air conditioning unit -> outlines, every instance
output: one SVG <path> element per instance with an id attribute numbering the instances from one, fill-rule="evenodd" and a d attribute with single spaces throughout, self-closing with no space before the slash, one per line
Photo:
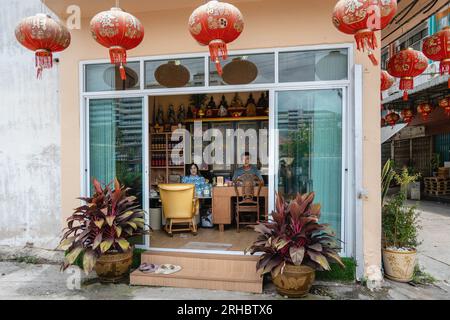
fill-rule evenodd
<path id="1" fill-rule="evenodd" d="M 412 127 L 406 126 L 408 127 L 403 128 L 400 132 L 395 135 L 394 140 L 400 140 L 417 138 L 426 136 L 425 126 L 420 126 Z"/>

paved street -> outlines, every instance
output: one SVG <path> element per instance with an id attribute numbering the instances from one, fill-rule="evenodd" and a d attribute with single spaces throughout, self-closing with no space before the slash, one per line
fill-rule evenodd
<path id="1" fill-rule="evenodd" d="M 437 279 L 447 284 L 450 284 L 450 205 L 432 202 L 424 201 L 417 203 L 412 201 L 408 201 L 408 205 L 416 205 L 421 212 L 421 220 L 422 230 L 420 230 L 420 239 L 423 241 L 418 251 L 419 255 L 419 263 L 430 274 Z"/>
<path id="2" fill-rule="evenodd" d="M 203 300 L 207 299 L 242 300 L 262 300 L 285 299 L 276 293 L 272 285 L 266 285 L 264 294 L 255 294 L 187 289 L 151 287 L 133 287 L 126 284 L 116 285 L 101 285 L 93 278 L 83 278 L 80 288 L 76 288 L 76 278 L 73 274 L 61 273 L 58 265 L 48 264 L 37 264 L 10 262 L 0 262 L 0 299 L 100 299 L 154 299 Z M 385 299 L 445 299 L 450 300 L 450 294 L 441 288 L 435 286 L 415 287 L 408 284 L 399 284 L 387 281 L 384 288 L 376 292 L 371 292 L 364 287 L 355 284 L 325 283 L 318 282 L 314 287 L 311 294 L 305 299 L 310 300 L 327 300 L 332 299 L 339 300 L 360 299 L 364 300 Z"/>

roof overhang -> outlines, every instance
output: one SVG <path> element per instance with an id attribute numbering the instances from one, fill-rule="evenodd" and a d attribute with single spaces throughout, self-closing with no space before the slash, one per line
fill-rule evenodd
<path id="1" fill-rule="evenodd" d="M 381 145 L 390 139 L 408 125 L 403 123 L 402 124 L 398 124 L 392 127 L 393 126 L 386 126 L 381 128 Z"/>
<path id="2" fill-rule="evenodd" d="M 414 101 L 427 100 L 446 95 L 449 93 L 447 76 L 440 76 L 438 75 L 426 82 L 415 86 L 413 90 L 408 91 L 409 93 L 409 100 Z M 382 104 L 388 104 L 395 103 L 393 104 L 403 103 L 403 91 L 399 91 L 383 99 Z"/>
<path id="3" fill-rule="evenodd" d="M 195 8 L 206 2 L 202 0 L 171 0 L 157 1 L 153 0 L 149 1 L 137 0 L 123 0 L 119 2 L 121 8 L 126 11 L 134 14 L 155 11 L 175 10 L 185 8 Z M 45 0 L 45 5 L 61 18 L 67 15 L 67 7 L 74 5 L 80 7 L 82 16 L 84 18 L 90 18 L 99 12 L 107 10 L 115 6 L 115 0 Z M 262 0 L 227 0 L 231 3 L 236 4 L 247 2 L 259 2 Z M 255 6 L 255 10 L 257 10 L 257 6 Z"/>
<path id="4" fill-rule="evenodd" d="M 407 0 L 401 0 L 398 4 L 398 11 L 397 15 L 390 25 L 382 31 L 382 35 L 383 47 L 398 39 L 402 35 L 412 29 L 419 24 L 448 6 L 448 0 L 436 0 L 435 4 L 433 0 L 419 0 L 415 1 Z"/>

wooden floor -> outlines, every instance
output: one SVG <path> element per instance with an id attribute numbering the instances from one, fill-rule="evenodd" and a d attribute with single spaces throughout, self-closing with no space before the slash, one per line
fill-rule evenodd
<path id="1" fill-rule="evenodd" d="M 163 230 L 153 231 L 151 235 L 150 242 L 152 248 L 189 249 L 215 250 L 226 251 L 243 251 L 251 245 L 256 239 L 258 235 L 256 232 L 250 229 L 241 229 L 241 233 L 237 233 L 235 228 L 230 226 L 225 229 L 225 232 L 219 232 L 218 228 L 210 229 L 199 228 L 197 236 L 195 236 L 190 232 L 175 233 L 173 238 L 169 237 Z M 205 243 L 202 248 L 201 243 Z M 213 245 L 217 243 L 217 247 Z"/>

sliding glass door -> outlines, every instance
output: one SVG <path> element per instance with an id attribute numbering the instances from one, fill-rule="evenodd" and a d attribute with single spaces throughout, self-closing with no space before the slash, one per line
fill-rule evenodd
<path id="1" fill-rule="evenodd" d="M 338 236 L 341 236 L 342 211 L 343 143 L 343 89 L 330 89 L 328 90 L 287 91 L 277 92 L 275 98 L 275 117 L 274 121 L 275 133 L 275 147 L 274 189 L 288 199 L 294 198 L 297 193 L 316 192 L 315 202 L 322 204 L 322 211 L 321 222 L 330 224 Z"/>
<path id="2" fill-rule="evenodd" d="M 92 194 L 92 179 L 95 178 L 103 184 L 107 184 L 113 181 L 116 176 L 122 185 L 130 188 L 129 194 L 137 197 L 143 207 L 144 192 L 143 157 L 144 107 L 142 98 L 122 98 L 118 99 L 88 99 L 88 110 L 87 114 L 88 120 L 87 130 L 88 134 L 87 141 L 87 169 L 88 176 L 87 187 L 88 193 Z"/>

